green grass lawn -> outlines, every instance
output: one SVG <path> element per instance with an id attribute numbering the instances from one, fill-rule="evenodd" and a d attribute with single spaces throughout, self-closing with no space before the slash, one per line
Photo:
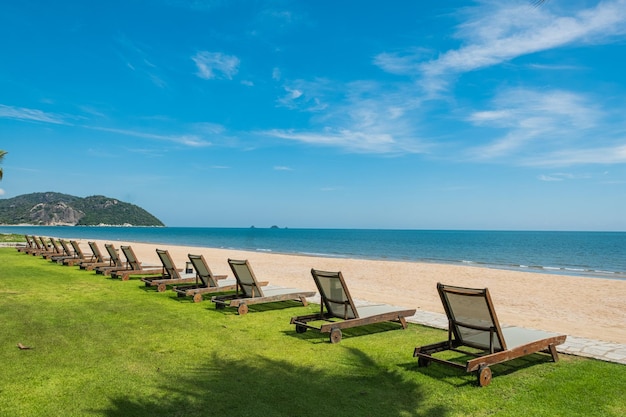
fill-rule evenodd
<path id="1" fill-rule="evenodd" d="M 404 331 L 395 322 L 344 331 L 342 343 L 332 345 L 326 336 L 312 331 L 297 335 L 289 320 L 291 316 L 317 311 L 318 306 L 289 302 L 250 307 L 250 313 L 241 317 L 231 310 L 216 310 L 211 302 L 196 303 L 176 297 L 173 292 L 158 293 L 137 280 L 124 282 L 20 253 L 12 248 L 0 248 L 0 361 L 0 416 L 131 416 L 135 417 L 228 415 L 235 416 L 626 416 L 626 366 L 564 355 L 558 363 L 552 363 L 547 355 L 537 354 L 492 367 L 494 378 L 487 388 L 476 387 L 476 376 L 436 364 L 420 369 L 412 355 L 413 347 L 446 339 L 445 332 L 412 324 Z M 20 351 L 18 342 L 33 348 Z"/>
<path id="2" fill-rule="evenodd" d="M 25 236 L 24 235 L 16 234 L 12 234 L 0 233 L 0 242 L 17 242 L 22 243 L 26 242 Z"/>

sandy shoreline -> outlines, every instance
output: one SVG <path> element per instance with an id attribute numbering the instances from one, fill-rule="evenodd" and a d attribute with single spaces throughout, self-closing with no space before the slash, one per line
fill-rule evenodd
<path id="1" fill-rule="evenodd" d="M 141 262 L 152 264 L 160 264 L 155 248 L 168 249 L 178 268 L 184 268 L 188 253 L 204 255 L 213 273 L 232 275 L 227 262 L 228 258 L 249 260 L 258 278 L 276 285 L 312 290 L 316 289 L 310 274 L 310 268 L 334 271 L 341 270 L 347 282 L 353 298 L 368 301 L 376 301 L 431 312 L 444 313 L 436 289 L 436 282 L 454 285 L 489 289 L 501 323 L 563 333 L 568 335 L 626 344 L 626 281 L 492 269 L 479 267 L 428 263 L 331 258 L 185 246 L 130 242 L 96 240 L 104 251 L 104 243 L 130 244 Z M 91 253 L 85 239 L 78 239 L 86 253 Z"/>

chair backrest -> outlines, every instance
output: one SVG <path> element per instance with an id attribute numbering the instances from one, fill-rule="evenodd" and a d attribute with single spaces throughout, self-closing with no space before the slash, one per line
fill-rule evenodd
<path id="1" fill-rule="evenodd" d="M 88 244 L 95 258 L 96 262 L 100 263 L 105 262 L 104 258 L 96 242 L 90 241 Z"/>
<path id="2" fill-rule="evenodd" d="M 47 245 L 43 237 L 39 236 L 33 236 L 33 239 L 35 243 L 38 250 L 47 250 Z"/>
<path id="3" fill-rule="evenodd" d="M 24 235 L 27 243 L 28 247 L 33 248 L 37 247 L 36 246 L 34 242 L 33 238 L 30 238 L 32 237 L 28 235 Z"/>
<path id="4" fill-rule="evenodd" d="M 345 319 L 350 319 L 359 318 L 358 313 L 341 272 L 330 272 L 311 269 L 311 273 L 318 289 L 323 302 L 322 305 L 326 307 L 327 312 L 334 317 Z"/>
<path id="5" fill-rule="evenodd" d="M 204 255 L 196 255 L 188 254 L 188 257 L 192 263 L 197 276 L 202 282 L 205 287 L 218 287 L 217 281 L 214 277 L 210 269 L 203 256 Z"/>
<path id="6" fill-rule="evenodd" d="M 110 258 L 109 262 L 111 266 L 122 267 L 123 267 L 123 264 L 114 245 L 108 243 L 104 245 L 106 249 L 109 254 Z"/>
<path id="7" fill-rule="evenodd" d="M 168 251 L 166 250 L 156 249 L 157 254 L 163 266 L 164 272 L 163 270 L 163 275 L 171 279 L 177 279 L 182 278 L 172 259 Z"/>
<path id="8" fill-rule="evenodd" d="M 84 259 L 85 257 L 79 244 L 76 240 L 71 240 L 70 243 L 72 246 L 76 257 L 80 259 Z"/>
<path id="9" fill-rule="evenodd" d="M 134 270 L 140 270 L 141 268 L 141 262 L 139 262 L 131 246 L 125 245 L 121 245 L 121 249 L 124 254 L 126 258 L 129 269 Z"/>
<path id="10" fill-rule="evenodd" d="M 44 248 L 42 245 L 40 238 L 34 235 L 31 237 L 36 249 L 39 250 L 43 250 Z"/>
<path id="11" fill-rule="evenodd" d="M 264 297 L 264 295 L 262 290 L 257 281 L 248 261 L 246 260 L 240 260 L 228 259 L 229 265 L 235 276 L 237 283 L 237 291 L 241 291 L 246 298 Z"/>
<path id="12" fill-rule="evenodd" d="M 68 242 L 63 239 L 60 239 L 59 242 L 62 248 L 65 255 L 69 256 L 73 256 L 75 255 L 70 248 L 68 244 Z"/>
<path id="13" fill-rule="evenodd" d="M 450 329 L 454 335 L 455 339 L 465 345 L 494 352 L 507 349 L 505 341 L 487 288 L 481 289 L 467 288 L 451 286 L 438 283 L 437 288 L 443 304 L 444 309 L 448 318 Z"/>
<path id="14" fill-rule="evenodd" d="M 59 244 L 59 240 L 54 238 L 50 238 L 50 241 L 54 252 L 59 255 L 63 255 L 64 254 L 64 250 Z"/>

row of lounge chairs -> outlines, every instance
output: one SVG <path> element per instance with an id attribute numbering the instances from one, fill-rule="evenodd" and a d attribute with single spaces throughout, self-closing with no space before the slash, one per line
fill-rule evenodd
<path id="1" fill-rule="evenodd" d="M 96 243 L 88 242 L 93 254 L 85 257 L 77 241 L 71 241 L 72 251 L 65 241 L 50 239 L 49 246 L 43 238 L 27 237 L 28 245 L 17 249 L 23 252 L 40 256 L 65 265 L 78 265 L 81 269 L 94 270 L 99 274 L 127 280 L 132 276 L 139 276 L 146 286 L 155 287 L 160 293 L 169 287 L 180 297 L 191 297 L 194 302 L 201 302 L 204 294 L 209 294 L 217 310 L 232 306 L 241 315 L 248 313 L 248 305 L 295 300 L 307 306 L 307 298 L 314 296 L 316 292 L 290 288 L 270 286 L 268 282 L 258 281 L 249 262 L 245 260 L 227 259 L 234 278 L 213 274 L 203 256 L 188 254 L 194 273 L 181 274 L 167 250 L 156 249 L 162 266 L 147 266 L 140 263 L 130 246 L 120 246 L 127 260 L 121 261 L 113 244 L 105 244 L 109 257 L 103 257 Z M 413 354 L 418 360 L 418 367 L 424 367 L 434 362 L 476 373 L 478 385 L 485 386 L 491 382 L 492 374 L 490 366 L 539 352 L 548 353 L 553 361 L 559 361 L 556 346 L 565 342 L 566 336 L 550 332 L 500 325 L 488 289 L 463 288 L 439 283 L 437 289 L 448 319 L 448 338 L 444 341 L 415 348 Z M 407 326 L 406 318 L 414 315 L 416 311 L 383 304 L 370 304 L 357 307 L 349 292 L 342 273 L 312 269 L 311 274 L 320 295 L 320 312 L 292 317 L 290 323 L 294 325 L 296 333 L 303 333 L 310 329 L 329 334 L 331 344 L 342 340 L 342 330 L 387 321 L 399 322 L 404 330 Z M 463 360 L 452 360 L 438 354 L 447 350 L 462 354 Z"/>

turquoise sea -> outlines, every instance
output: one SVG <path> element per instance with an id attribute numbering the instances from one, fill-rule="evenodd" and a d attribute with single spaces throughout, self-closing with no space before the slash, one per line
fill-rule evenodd
<path id="1" fill-rule="evenodd" d="M 373 259 L 477 265 L 493 268 L 531 271 L 552 274 L 563 274 L 616 279 L 626 279 L 626 232 L 473 231 L 431 230 L 384 230 L 255 228 L 110 227 L 17 226 L 0 226 L 0 233 L 30 234 L 71 238 L 117 240 L 153 243 L 157 246 L 165 248 L 169 245 L 181 245 L 332 257 L 342 258 Z"/>

